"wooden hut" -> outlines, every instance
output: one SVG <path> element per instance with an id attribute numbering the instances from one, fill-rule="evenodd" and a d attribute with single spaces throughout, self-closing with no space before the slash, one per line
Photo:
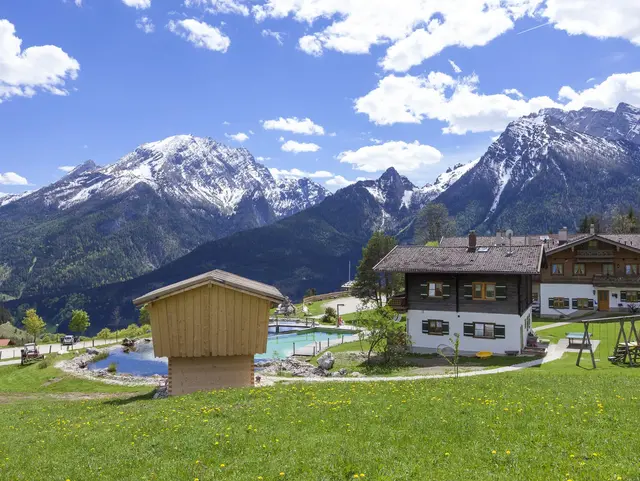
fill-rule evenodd
<path id="1" fill-rule="evenodd" d="M 219 270 L 215 270 L 156 290 L 134 300 L 136 306 L 146 305 L 150 314 L 155 357 L 168 357 L 168 382 L 169 394 L 176 395 L 197 391 L 231 387 L 252 386 L 254 381 L 254 355 L 266 352 L 269 312 L 272 305 L 283 301 L 284 297 L 277 288 Z"/>

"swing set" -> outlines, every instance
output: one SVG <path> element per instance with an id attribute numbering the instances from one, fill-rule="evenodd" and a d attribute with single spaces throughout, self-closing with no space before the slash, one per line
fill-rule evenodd
<path id="1" fill-rule="evenodd" d="M 593 348 L 592 339 L 595 333 L 594 331 L 597 327 L 598 334 L 597 336 L 601 344 L 605 343 L 605 350 L 609 354 L 607 358 L 611 363 L 619 365 L 627 365 L 631 367 L 636 367 L 640 366 L 640 339 L 636 326 L 636 321 L 640 322 L 640 317 L 636 315 L 634 316 L 625 316 L 594 319 L 579 321 L 583 323 L 584 327 L 584 333 L 582 338 L 582 342 L 575 365 L 580 366 L 581 359 L 583 351 L 587 348 L 590 354 L 593 369 L 596 369 L 596 360 Z M 619 329 L 616 341 L 612 350 L 608 343 L 608 328 L 610 324 L 619 324 Z M 601 336 L 603 326 L 604 328 L 605 339 Z M 598 352 L 602 352 L 601 348 Z"/>

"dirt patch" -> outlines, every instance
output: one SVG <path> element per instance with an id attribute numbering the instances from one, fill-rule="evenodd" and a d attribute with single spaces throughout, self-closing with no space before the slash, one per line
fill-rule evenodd
<path id="1" fill-rule="evenodd" d="M 58 382 L 62 380 L 64 378 L 58 377 L 51 379 L 44 383 L 43 383 L 41 387 L 45 387 Z"/>
<path id="2" fill-rule="evenodd" d="M 139 396 L 139 393 L 86 393 L 70 392 L 68 393 L 6 393 L 0 395 L 0 404 L 6 404 L 18 401 L 43 400 L 76 401 L 81 401 L 107 399 L 127 399 L 132 397 Z"/>

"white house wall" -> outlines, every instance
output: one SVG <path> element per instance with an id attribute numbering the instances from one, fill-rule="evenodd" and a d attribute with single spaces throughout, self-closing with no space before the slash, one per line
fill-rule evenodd
<path id="1" fill-rule="evenodd" d="M 522 341 L 526 345 L 527 331 L 525 327 L 526 316 L 531 316 L 531 307 L 521 316 L 510 314 L 471 313 L 467 312 L 409 310 L 407 314 L 407 331 L 411 338 L 413 352 L 420 353 L 433 353 L 442 344 L 452 345 L 448 338 L 453 339 L 455 333 L 460 333 L 460 352 L 464 354 L 473 354 L 480 351 L 487 351 L 497 354 L 505 354 L 505 351 L 520 351 L 522 346 L 520 332 L 521 326 L 523 335 Z M 494 323 L 505 326 L 505 339 L 487 339 L 463 336 L 463 324 L 474 322 Z M 449 323 L 449 335 L 431 335 L 422 332 L 422 320 L 441 320 Z"/>
<path id="2" fill-rule="evenodd" d="M 579 310 L 571 308 L 572 304 L 571 300 L 575 298 L 585 298 L 594 300 L 594 307 L 597 302 L 597 294 L 594 294 L 594 286 L 587 284 L 572 284 L 542 283 L 540 286 L 540 313 L 542 317 L 555 317 L 576 315 L 582 313 L 588 313 L 588 310 Z M 549 299 L 554 297 L 570 298 L 569 308 L 565 309 L 553 308 L 549 308 Z"/>

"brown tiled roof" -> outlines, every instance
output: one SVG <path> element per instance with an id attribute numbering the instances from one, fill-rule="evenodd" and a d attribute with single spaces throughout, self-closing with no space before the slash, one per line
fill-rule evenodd
<path id="1" fill-rule="evenodd" d="M 513 236 L 511 240 L 511 245 L 515 246 L 532 245 L 544 245 L 548 249 L 560 246 L 558 234 L 537 234 L 526 236 Z M 499 238 L 496 236 L 477 236 L 476 246 L 484 246 L 509 245 L 509 240 L 505 237 Z M 440 246 L 445 247 L 463 247 L 468 245 L 468 236 L 462 237 L 446 237 L 441 240 Z M 590 234 L 569 234 L 568 239 L 569 243 L 577 239 L 590 237 Z"/>
<path id="2" fill-rule="evenodd" d="M 586 235 L 582 237 L 572 239 L 566 244 L 554 246 L 553 248 L 547 250 L 547 254 L 551 254 L 557 252 L 569 247 L 577 245 L 592 239 L 602 239 L 607 240 L 622 247 L 626 247 L 632 250 L 640 250 L 640 235 L 636 234 L 597 234 L 593 235 Z"/>
<path id="3" fill-rule="evenodd" d="M 285 298 L 276 287 L 265 284 L 230 273 L 220 270 L 214 270 L 198 276 L 184 280 L 179 282 L 153 291 L 138 298 L 132 302 L 136 305 L 142 305 L 160 298 L 169 296 L 185 290 L 193 289 L 211 283 L 222 285 L 227 285 L 231 288 L 253 295 L 264 297 L 274 302 L 282 302 Z"/>
<path id="4" fill-rule="evenodd" d="M 0 346 L 8 346 L 10 345 L 11 341 L 10 339 L 0 339 Z"/>
<path id="5" fill-rule="evenodd" d="M 485 253 L 476 248 L 472 253 L 466 247 L 398 246 L 374 267 L 376 271 L 390 272 L 459 273 L 493 273 L 516 274 L 539 274 L 544 251 L 543 246 L 490 246 Z"/>

